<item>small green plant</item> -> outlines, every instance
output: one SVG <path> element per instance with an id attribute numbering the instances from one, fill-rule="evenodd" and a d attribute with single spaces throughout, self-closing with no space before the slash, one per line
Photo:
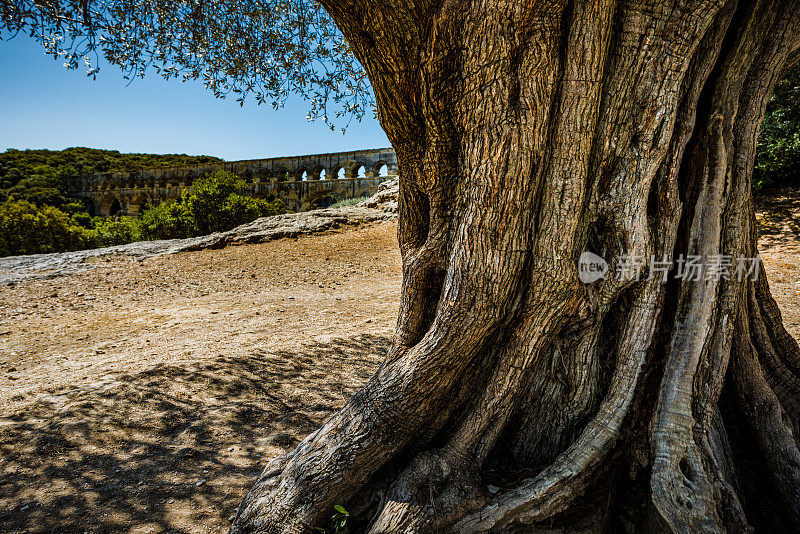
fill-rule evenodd
<path id="1" fill-rule="evenodd" d="M 335 513 L 331 517 L 330 527 L 328 529 L 317 527 L 316 530 L 324 534 L 339 534 L 345 527 L 350 514 L 342 505 L 335 505 L 334 508 Z"/>
<path id="2" fill-rule="evenodd" d="M 195 181 L 191 189 L 185 190 L 180 202 L 192 222 L 195 235 L 205 235 L 213 232 L 226 231 L 242 224 L 248 223 L 260 217 L 274 215 L 286 212 L 286 207 L 280 199 L 271 202 L 242 195 L 247 185 L 234 174 L 227 171 L 217 171 Z"/>

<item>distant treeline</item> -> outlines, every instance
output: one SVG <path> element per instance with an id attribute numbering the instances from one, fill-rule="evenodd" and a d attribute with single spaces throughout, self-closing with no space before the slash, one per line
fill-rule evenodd
<path id="1" fill-rule="evenodd" d="M 216 163 L 223 162 L 221 158 L 210 156 L 193 156 L 182 154 L 121 153 L 115 150 L 106 150 L 81 147 L 74 147 L 58 151 L 43 149 L 22 150 L 10 149 L 0 154 L 0 188 L 7 188 L 17 184 L 21 179 L 35 175 L 38 167 L 55 169 L 68 166 L 75 174 L 80 175 L 102 172 L 125 172 L 150 168 Z"/>
<path id="2" fill-rule="evenodd" d="M 210 156 L 191 156 L 183 154 L 164 154 L 119 153 L 119 151 L 74 147 L 59 151 L 42 149 L 28 150 L 9 149 L 0 154 L 0 203 L 11 196 L 28 201 L 37 205 L 47 205 L 59 207 L 69 200 L 65 193 L 66 179 L 70 177 L 101 172 L 127 172 L 148 168 L 216 163 L 224 160 Z"/>

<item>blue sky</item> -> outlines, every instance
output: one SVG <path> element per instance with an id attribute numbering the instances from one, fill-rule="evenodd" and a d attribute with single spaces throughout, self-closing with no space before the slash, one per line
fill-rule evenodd
<path id="1" fill-rule="evenodd" d="M 101 64 L 101 70 L 94 82 L 81 71 L 68 71 L 51 57 L 44 55 L 42 47 L 21 34 L 13 40 L 0 42 L 0 151 L 10 148 L 40 148 L 59 149 L 76 146 L 119 150 L 125 152 L 207 154 L 230 160 L 318 153 L 391 146 L 376 120 L 369 116 L 360 123 L 352 121 L 345 135 L 338 131 L 333 132 L 321 122 L 309 123 L 305 118 L 308 108 L 307 103 L 297 98 L 287 103 L 285 109 L 274 111 L 270 105 L 257 106 L 254 101 L 246 102 L 242 109 L 233 99 L 218 100 L 199 83 L 163 80 L 153 73 L 128 85 L 119 68 Z"/>

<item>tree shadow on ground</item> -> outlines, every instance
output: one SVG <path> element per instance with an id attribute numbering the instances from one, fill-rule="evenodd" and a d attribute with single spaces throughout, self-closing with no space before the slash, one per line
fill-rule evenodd
<path id="1" fill-rule="evenodd" d="M 755 197 L 759 235 L 759 248 L 779 246 L 785 249 L 791 248 L 800 252 L 800 242 L 798 238 L 800 234 L 800 198 L 795 190 L 785 190 Z"/>
<path id="2" fill-rule="evenodd" d="M 89 388 L 50 392 L 13 417 L 0 419 L 0 532 L 225 532 L 237 504 L 268 459 L 287 450 L 334 413 L 377 368 L 390 343 L 388 337 L 361 335 L 304 346 L 301 350 L 235 357 L 222 355 L 187 366 L 159 365 L 145 372 L 108 377 Z"/>

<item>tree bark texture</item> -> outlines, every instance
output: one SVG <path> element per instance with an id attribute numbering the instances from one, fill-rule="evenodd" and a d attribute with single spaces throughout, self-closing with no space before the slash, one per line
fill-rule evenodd
<path id="1" fill-rule="evenodd" d="M 399 240 L 403 261 L 403 289 L 394 343 L 377 373 L 340 411 L 287 455 L 271 460 L 237 512 L 232 533 L 300 533 L 326 527 L 335 504 L 349 510 L 348 533 L 529 532 L 551 527 L 594 532 L 800 532 L 800 349 L 785 329 L 764 277 L 676 278 L 676 260 L 688 256 L 756 257 L 756 230 L 750 186 L 758 129 L 773 87 L 800 44 L 800 1 L 429 0 L 401 2 L 322 0 L 371 77 L 382 124 L 397 151 L 401 171 Z M 665 259 L 674 267 L 669 276 L 614 277 L 584 285 L 578 278 L 578 257 L 589 250 L 616 267 L 625 256 Z"/>

